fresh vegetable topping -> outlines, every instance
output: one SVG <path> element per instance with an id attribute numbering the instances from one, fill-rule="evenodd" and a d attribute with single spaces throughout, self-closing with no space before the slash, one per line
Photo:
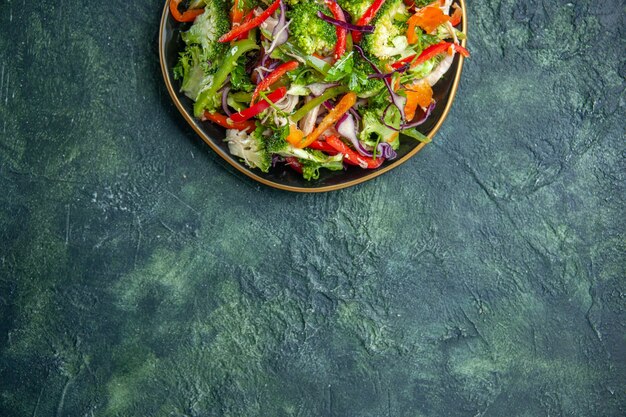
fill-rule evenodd
<path id="1" fill-rule="evenodd" d="M 337 42 L 335 48 L 335 58 L 338 59 L 342 57 L 346 50 L 346 45 L 347 29 L 341 25 L 346 24 L 346 20 L 344 12 L 335 0 L 326 0 L 325 3 L 332 13 L 337 23 L 336 32 Z M 323 18 L 326 16 L 322 12 L 318 12 L 318 17 Z"/>
<path id="2" fill-rule="evenodd" d="M 243 122 L 256 116 L 273 105 L 278 101 L 285 97 L 287 93 L 287 89 L 285 87 L 281 87 L 264 97 L 264 100 L 246 109 L 233 114 L 230 118 L 236 123 Z"/>
<path id="3" fill-rule="evenodd" d="M 289 61 L 279 66 L 274 70 L 265 78 L 257 86 L 252 95 L 251 104 L 255 102 L 260 92 L 267 89 L 289 71 L 292 71 L 299 67 L 299 63 L 296 61 Z"/>
<path id="4" fill-rule="evenodd" d="M 171 0 L 169 6 L 174 19 L 181 22 L 181 37 L 185 47 L 173 71 L 182 92 L 194 101 L 194 114 L 198 118 L 226 129 L 225 141 L 231 154 L 239 158 L 247 166 L 267 172 L 282 164 L 307 180 L 318 179 L 324 170 L 375 169 L 396 158 L 400 142 L 411 138 L 424 142 L 431 140 L 418 130 L 434 109 L 438 81 L 450 69 L 456 53 L 468 58 L 469 53 L 460 43 L 466 36 L 454 27 L 461 23 L 463 11 L 448 0 L 302 0 L 193 0 L 184 12 L 180 0 Z"/>
<path id="5" fill-rule="evenodd" d="M 224 35 L 219 39 L 219 42 L 223 43 L 232 41 L 233 40 L 242 34 L 250 30 L 259 26 L 266 20 L 277 10 L 280 5 L 281 0 L 275 0 L 274 3 L 263 12 L 256 17 L 245 23 L 241 25 L 234 27 L 231 31 Z"/>
<path id="6" fill-rule="evenodd" d="M 356 24 L 360 26 L 366 25 L 370 23 L 384 4 L 386 0 L 375 0 L 372 4 L 361 16 L 357 21 Z M 359 42 L 361 39 L 361 34 L 358 32 L 354 32 L 352 36 L 355 42 Z"/>
<path id="7" fill-rule="evenodd" d="M 431 33 L 441 25 L 449 21 L 450 17 L 444 14 L 440 7 L 437 5 L 430 5 L 420 9 L 412 16 L 408 20 L 408 24 L 407 37 L 410 44 L 416 43 L 418 38 L 415 32 L 416 26 L 422 29 L 427 33 Z"/>

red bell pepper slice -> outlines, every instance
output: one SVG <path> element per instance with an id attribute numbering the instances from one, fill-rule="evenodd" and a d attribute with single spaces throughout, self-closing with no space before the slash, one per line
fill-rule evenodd
<path id="1" fill-rule="evenodd" d="M 231 21 L 233 25 L 237 25 L 241 23 L 243 19 L 244 15 L 244 11 L 241 7 L 240 9 L 240 3 L 242 3 L 238 0 L 234 0 L 232 9 L 231 10 Z"/>
<path id="2" fill-rule="evenodd" d="M 245 23 L 249 21 L 254 18 L 254 11 L 250 11 L 243 19 L 242 22 Z M 246 31 L 234 39 L 234 41 L 242 40 L 248 38 L 249 34 L 250 31 Z"/>
<path id="3" fill-rule="evenodd" d="M 169 4 L 170 11 L 174 19 L 179 22 L 193 22 L 196 18 L 196 17 L 200 15 L 204 12 L 203 8 L 188 10 L 182 13 L 178 10 L 181 0 L 171 0 Z"/>
<path id="4" fill-rule="evenodd" d="M 226 116 L 218 113 L 213 113 L 205 111 L 204 115 L 203 120 L 208 120 L 219 125 L 228 129 L 233 129 L 246 131 L 250 131 L 256 129 L 256 125 L 254 121 L 245 121 L 237 123 L 233 121 Z"/>
<path id="5" fill-rule="evenodd" d="M 469 57 L 470 55 L 469 51 L 463 47 L 461 45 L 449 42 L 442 42 L 431 46 L 430 46 L 423 50 L 419 56 L 415 55 L 409 56 L 390 65 L 395 70 L 408 63 L 413 67 L 417 66 L 438 55 L 447 51 L 451 46 L 459 53 L 465 57 Z"/>
<path id="6" fill-rule="evenodd" d="M 325 141 L 316 140 L 309 145 L 309 148 L 317 150 L 319 150 L 328 154 L 331 156 L 333 156 L 339 153 L 337 150 Z"/>
<path id="7" fill-rule="evenodd" d="M 336 26 L 337 43 L 335 47 L 335 59 L 339 59 L 344 54 L 346 50 L 347 36 L 347 30 L 339 26 Z M 325 3 L 328 8 L 329 8 L 335 19 L 342 22 L 346 22 L 345 14 L 341 8 L 338 4 L 336 0 L 326 0 Z"/>
<path id="8" fill-rule="evenodd" d="M 303 169 L 302 165 L 296 157 L 290 156 L 289 157 L 285 157 L 286 165 L 290 166 L 293 170 L 301 174 L 303 173 Z"/>
<path id="9" fill-rule="evenodd" d="M 288 72 L 296 69 L 299 65 L 298 61 L 292 60 L 294 61 L 289 61 L 279 66 L 273 71 L 257 85 L 253 93 L 251 100 L 251 106 L 256 100 L 260 92 L 266 90 L 273 84 L 279 80 L 282 76 Z"/>
<path id="10" fill-rule="evenodd" d="M 375 159 L 371 158 L 367 158 L 362 156 L 350 148 L 334 134 L 326 138 L 326 142 L 336 150 L 344 155 L 344 162 L 345 162 L 351 165 L 356 165 L 368 169 L 375 169 L 381 166 L 384 161 L 383 157 Z"/>
<path id="11" fill-rule="evenodd" d="M 361 26 L 367 25 L 371 22 L 385 2 L 385 0 L 375 0 L 373 4 L 369 7 L 363 15 L 356 23 L 356 25 Z M 360 42 L 362 37 L 362 33 L 357 31 L 352 31 L 352 37 L 354 42 Z"/>
<path id="12" fill-rule="evenodd" d="M 259 15 L 251 20 L 241 25 L 234 28 L 230 31 L 218 39 L 218 42 L 223 43 L 229 42 L 235 39 L 244 33 L 262 24 L 266 20 L 277 10 L 280 5 L 280 0 L 275 0 L 273 4 L 271 5 L 264 11 Z"/>
<path id="13" fill-rule="evenodd" d="M 235 113 L 230 117 L 233 122 L 238 123 L 245 121 L 257 115 L 271 106 L 265 99 L 248 108 L 239 112 Z M 277 102 L 284 97 L 287 93 L 287 87 L 281 87 L 267 95 L 267 99 L 273 103 Z"/>

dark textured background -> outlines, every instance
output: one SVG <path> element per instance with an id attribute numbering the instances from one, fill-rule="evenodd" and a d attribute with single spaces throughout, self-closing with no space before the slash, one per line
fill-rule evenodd
<path id="1" fill-rule="evenodd" d="M 28 2 L 2 0 L 0 12 L 0 415 L 11 416 L 535 416 L 617 416 L 626 414 L 626 188 L 624 20 L 626 12 L 623 1 L 469 1 L 471 59 L 467 61 L 459 93 L 449 117 L 432 145 L 395 171 L 353 189 L 319 195 L 298 195 L 265 188 L 232 173 L 190 130 L 172 104 L 162 83 L 157 54 L 157 33 L 163 3 L 155 0 L 86 2 L 71 0 Z"/>

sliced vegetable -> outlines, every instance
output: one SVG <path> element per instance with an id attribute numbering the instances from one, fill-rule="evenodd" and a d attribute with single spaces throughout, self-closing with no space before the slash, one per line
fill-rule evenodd
<path id="1" fill-rule="evenodd" d="M 407 96 L 407 102 L 405 106 L 406 121 L 412 121 L 415 116 L 415 113 L 418 105 L 423 108 L 427 108 L 432 102 L 433 92 L 429 83 L 423 80 L 406 88 L 405 92 Z"/>
<path id="2" fill-rule="evenodd" d="M 367 25 L 371 22 L 385 2 L 385 0 L 375 0 L 374 2 L 358 20 L 357 19 L 356 25 L 361 26 Z M 352 37 L 354 42 L 360 42 L 363 34 L 357 31 L 352 31 Z"/>
<path id="3" fill-rule="evenodd" d="M 281 1 L 280 6 L 280 16 L 278 22 L 274 28 L 272 32 L 272 42 L 270 46 L 267 51 L 268 56 L 274 51 L 276 47 L 282 45 L 287 42 L 289 35 L 287 28 L 289 27 L 286 21 L 286 6 L 284 1 Z"/>
<path id="4" fill-rule="evenodd" d="M 203 8 L 193 9 L 188 10 L 182 13 L 178 10 L 181 0 L 170 0 L 169 6 L 170 12 L 175 20 L 179 22 L 192 22 L 200 15 L 205 12 Z"/>
<path id="5" fill-rule="evenodd" d="M 315 140 L 309 146 L 309 148 L 322 151 L 332 156 L 338 154 L 339 152 L 333 147 L 325 141 Z"/>
<path id="6" fill-rule="evenodd" d="M 411 68 L 415 67 L 440 54 L 448 51 L 452 47 L 457 52 L 466 57 L 470 56 L 469 52 L 463 47 L 461 45 L 449 42 L 443 42 L 430 46 L 422 51 L 422 53 L 418 55 L 412 55 L 396 62 L 390 65 L 394 69 L 398 69 L 408 63 Z"/>
<path id="7" fill-rule="evenodd" d="M 439 26 L 450 20 L 449 16 L 445 15 L 438 5 L 430 5 L 420 9 L 412 16 L 408 20 L 407 38 L 410 44 L 415 44 L 418 40 L 415 30 L 416 26 L 421 28 L 427 33 L 431 33 Z"/>
<path id="8" fill-rule="evenodd" d="M 455 9 L 452 15 L 451 14 L 450 22 L 453 26 L 457 26 L 461 23 L 462 19 L 462 14 L 463 16 L 462 9 L 456 4 L 454 4 L 454 9 Z"/>
<path id="9" fill-rule="evenodd" d="M 238 26 L 243 21 L 244 15 L 244 11 L 242 7 L 241 6 L 240 8 L 241 4 L 240 0 L 234 0 L 232 9 L 231 10 L 231 19 L 233 26 Z"/>
<path id="10" fill-rule="evenodd" d="M 302 140 L 304 136 L 304 132 L 298 128 L 296 124 L 292 122 L 291 121 L 289 128 L 289 133 L 287 137 L 286 138 L 287 142 L 295 146 L 302 141 Z"/>
<path id="11" fill-rule="evenodd" d="M 384 162 L 396 158 L 406 139 L 400 132 L 421 141 L 430 141 L 415 128 L 428 120 L 435 106 L 433 88 L 457 60 L 455 54 L 470 55 L 459 43 L 467 37 L 453 26 L 462 23 L 464 10 L 453 0 L 234 0 L 168 0 L 167 6 L 176 20 L 194 23 L 180 26 L 184 49 L 173 72 L 176 80 L 181 80 L 181 91 L 194 101 L 194 114 L 198 118 L 226 129 L 226 142 L 231 155 L 250 168 L 266 172 L 279 161 L 299 173 L 299 177 L 307 181 L 324 178 L 322 170 L 342 171 L 351 165 L 365 169 L 380 168 Z"/>
<path id="12" fill-rule="evenodd" d="M 383 164 L 384 160 L 383 158 L 369 158 L 361 156 L 349 147 L 335 135 L 331 135 L 326 138 L 327 143 L 344 156 L 344 162 L 345 162 L 351 165 L 357 165 L 365 169 L 375 169 L 379 167 Z"/>
<path id="13" fill-rule="evenodd" d="M 229 75 L 237 64 L 237 60 L 244 54 L 252 50 L 259 48 L 254 40 L 246 39 L 234 43 L 224 59 L 219 69 L 214 76 L 210 86 L 201 91 L 198 96 L 194 105 L 194 113 L 196 117 L 202 115 L 207 106 L 211 105 L 212 109 L 218 106 L 221 101 L 221 97 L 217 97 L 219 91 Z"/>
<path id="14" fill-rule="evenodd" d="M 221 37 L 218 41 L 222 43 L 229 42 L 233 40 L 242 34 L 260 25 L 272 15 L 278 8 L 280 6 L 281 0 L 275 0 L 268 8 L 259 15 L 251 20 L 241 25 L 234 28 L 229 32 Z"/>
<path id="15" fill-rule="evenodd" d="M 299 65 L 298 61 L 289 61 L 279 66 L 260 82 L 255 89 L 252 96 L 251 103 L 253 105 L 258 97 L 260 92 L 266 90 L 273 84 L 278 81 L 281 77 L 287 73 L 287 72 L 295 70 Z"/>
<path id="16" fill-rule="evenodd" d="M 252 106 L 246 109 L 239 112 L 235 113 L 230 118 L 236 123 L 245 121 L 257 115 L 262 112 L 281 99 L 286 95 L 287 91 L 286 87 L 280 87 L 267 95 L 267 100 L 263 100 Z"/>
<path id="17" fill-rule="evenodd" d="M 234 129 L 244 131 L 251 131 L 255 129 L 256 125 L 254 121 L 235 122 L 226 116 L 221 114 L 207 111 L 203 115 L 203 120 L 208 120 L 228 129 Z"/>
<path id="18" fill-rule="evenodd" d="M 330 88 L 326 90 L 323 94 L 311 100 L 303 106 L 291 116 L 290 115 L 290 120 L 296 122 L 303 118 L 307 113 L 327 100 L 337 96 L 342 93 L 346 92 L 348 89 L 344 86 L 340 86 L 338 87 Z"/>
<path id="19" fill-rule="evenodd" d="M 355 93 L 349 92 L 337 103 L 336 107 L 329 111 L 329 112 L 311 134 L 310 134 L 299 143 L 296 147 L 303 148 L 308 146 L 317 139 L 329 128 L 335 124 L 356 102 L 357 97 Z"/>
<path id="20" fill-rule="evenodd" d="M 299 162 L 298 158 L 291 156 L 287 156 L 289 157 L 285 157 L 285 159 L 286 165 L 290 166 L 293 170 L 301 174 L 303 173 L 303 167 L 301 163 Z"/>
<path id="21" fill-rule="evenodd" d="M 248 38 L 250 34 L 250 30 L 248 30 L 240 35 L 234 39 L 235 41 L 240 40 L 242 40 Z M 249 21 L 254 18 L 254 11 L 250 11 L 242 20 L 241 22 L 244 23 Z"/>
<path id="22" fill-rule="evenodd" d="M 375 28 L 373 25 L 365 25 L 361 26 L 349 23 L 345 19 L 341 20 L 336 18 L 332 18 L 320 12 L 319 11 L 318 15 L 321 19 L 336 26 L 347 30 L 360 32 L 365 33 L 373 33 Z"/>
<path id="23" fill-rule="evenodd" d="M 347 32 L 346 28 L 336 24 L 337 45 L 336 43 L 334 54 L 335 59 L 339 59 L 345 53 L 346 49 L 346 40 Z M 325 3 L 333 15 L 335 20 L 339 23 L 346 23 L 345 15 L 341 7 L 337 4 L 336 0 L 326 0 Z M 318 12 L 318 16 L 323 19 L 328 17 L 320 12 Z"/>
<path id="24" fill-rule="evenodd" d="M 405 119 L 404 110 L 405 98 L 397 94 L 391 84 L 390 80 L 384 76 L 383 79 L 384 83 L 389 93 L 392 104 L 397 107 L 403 119 Z M 367 61 L 375 72 L 380 75 L 382 72 L 365 54 L 365 53 L 361 47 L 355 44 L 354 47 L 363 59 Z"/>

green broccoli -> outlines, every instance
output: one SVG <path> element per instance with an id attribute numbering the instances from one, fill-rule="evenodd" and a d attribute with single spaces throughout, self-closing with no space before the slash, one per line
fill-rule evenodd
<path id="1" fill-rule="evenodd" d="M 354 22 L 356 22 L 367 10 L 373 4 L 374 0 L 338 0 L 338 4 L 352 16 Z"/>
<path id="2" fill-rule="evenodd" d="M 387 0 L 378 12 L 371 24 L 375 26 L 374 33 L 363 36 L 362 47 L 366 52 L 381 59 L 387 59 L 402 54 L 409 46 L 408 41 L 405 35 L 406 29 L 406 24 L 396 19 L 396 15 L 403 16 L 407 14 L 407 9 L 402 0 Z"/>
<path id="3" fill-rule="evenodd" d="M 305 180 L 318 179 L 320 175 L 320 169 L 324 168 L 333 171 L 338 171 L 343 169 L 343 162 L 340 160 L 330 160 L 326 162 L 316 162 L 309 160 L 305 160 L 299 159 L 302 166 L 302 173 Z"/>
<path id="4" fill-rule="evenodd" d="M 358 54 L 355 53 L 353 69 L 348 80 L 348 87 L 357 94 L 360 98 L 368 98 L 375 95 L 385 88 L 384 82 L 380 79 L 373 78 L 369 78 L 369 75 L 374 73 L 374 71 L 369 63 Z M 382 68 L 382 63 L 375 58 L 369 58 L 378 68 Z"/>
<path id="5" fill-rule="evenodd" d="M 182 79 L 181 91 L 195 101 L 200 91 L 210 85 L 213 80 L 213 74 L 218 65 L 218 61 L 223 57 L 228 49 L 228 46 L 217 42 L 218 38 L 230 29 L 229 17 L 223 0 L 207 0 L 204 13 L 197 18 L 189 30 L 181 34 L 183 40 L 187 45 L 186 50 L 180 54 L 179 61 L 174 69 L 174 75 L 176 79 Z"/>
<path id="6" fill-rule="evenodd" d="M 238 4 L 239 6 L 243 10 L 251 10 L 257 7 L 257 6 L 261 6 L 262 7 L 270 5 L 273 1 L 274 0 L 239 0 Z"/>
<path id="7" fill-rule="evenodd" d="M 209 61 L 215 61 L 220 59 L 227 51 L 228 45 L 216 42 L 221 36 L 230 30 L 230 22 L 229 13 L 226 4 L 223 0 L 207 0 L 204 13 L 197 17 L 189 30 L 181 34 L 183 41 L 188 45 L 200 45 L 202 49 L 203 58 Z"/>
<path id="8" fill-rule="evenodd" d="M 299 2 L 287 13 L 288 17 L 292 22 L 289 28 L 291 35 L 291 39 L 299 49 L 301 49 L 305 54 L 310 55 L 316 52 L 324 54 L 328 54 L 333 50 L 337 40 L 335 27 L 331 24 L 324 21 L 318 17 L 318 10 L 329 15 L 329 11 L 321 4 L 311 1 L 304 2 Z"/>
<path id="9" fill-rule="evenodd" d="M 375 148 L 378 143 L 385 142 L 390 143 L 393 149 L 399 148 L 399 136 L 398 131 L 390 128 L 386 126 L 382 123 L 383 109 L 375 109 L 367 108 L 362 115 L 362 128 L 359 139 L 368 146 Z M 394 106 L 390 106 L 385 117 L 385 122 L 391 126 L 399 128 L 401 118 L 398 109 Z"/>
<path id="10" fill-rule="evenodd" d="M 231 76 L 231 86 L 233 91 L 238 91 L 251 92 L 255 89 L 255 85 L 252 81 L 250 76 L 246 72 L 246 57 L 244 56 L 237 61 L 237 65 L 235 66 L 230 74 Z"/>
<path id="11" fill-rule="evenodd" d="M 231 154 L 243 159 L 244 163 L 251 168 L 258 168 L 265 173 L 269 170 L 271 163 L 271 156 L 266 150 L 262 134 L 263 128 L 258 128 L 250 134 L 243 131 L 232 129 L 227 129 L 225 141 L 228 143 L 228 147 Z"/>
<path id="12" fill-rule="evenodd" d="M 212 70 L 207 64 L 207 62 L 203 57 L 202 51 L 200 47 L 196 45 L 188 46 L 184 52 L 180 54 L 179 62 L 174 69 L 174 79 L 182 79 L 181 91 L 190 98 L 195 100 L 201 90 L 212 83 L 213 79 Z"/>

